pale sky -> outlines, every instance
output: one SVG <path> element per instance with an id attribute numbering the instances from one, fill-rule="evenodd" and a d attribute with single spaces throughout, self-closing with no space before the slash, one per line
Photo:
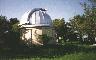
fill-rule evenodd
<path id="1" fill-rule="evenodd" d="M 7 16 L 8 20 L 10 18 L 15 18 L 15 17 L 19 19 L 21 18 L 21 17 L 25 12 L 34 8 L 46 8 L 47 9 L 47 13 L 51 16 L 52 19 L 60 18 L 64 18 L 67 22 L 68 20 L 68 19 L 73 17 L 75 15 L 79 14 L 83 14 L 84 10 L 83 12 L 83 9 L 80 4 L 81 2 L 85 2 L 87 0 L 0 0 L 0 15 Z"/>

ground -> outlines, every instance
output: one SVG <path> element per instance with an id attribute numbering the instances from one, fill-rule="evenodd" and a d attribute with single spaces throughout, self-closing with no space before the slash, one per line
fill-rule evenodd
<path id="1" fill-rule="evenodd" d="M 65 45 L 54 45 L 40 46 L 34 46 L 30 48 L 26 47 L 27 48 L 17 48 L 13 50 L 6 51 L 2 50 L 4 51 L 0 54 L 0 60 L 5 60 L 9 59 L 10 60 L 15 60 L 13 59 L 18 60 L 96 60 L 96 46 L 84 45 L 77 45 L 71 44 L 67 44 Z"/>

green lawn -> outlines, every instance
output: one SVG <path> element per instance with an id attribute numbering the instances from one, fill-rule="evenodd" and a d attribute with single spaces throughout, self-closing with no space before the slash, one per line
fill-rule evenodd
<path id="1" fill-rule="evenodd" d="M 55 56 L 52 58 L 42 57 L 44 58 L 40 57 L 36 57 L 26 56 L 24 58 L 24 56 L 10 57 L 6 57 L 8 56 L 4 57 L 0 57 L 2 58 L 0 60 L 9 60 L 7 59 L 12 60 L 96 60 L 96 54 L 94 53 L 81 53 L 83 52 L 79 53 L 67 54 L 63 56 L 59 57 L 55 57 Z"/>
<path id="2" fill-rule="evenodd" d="M 18 50 L 18 49 L 12 52 L 12 51 L 4 53 L 5 54 L 0 54 L 0 60 L 9 60 L 7 59 L 12 60 L 96 60 L 96 47 L 89 46 L 83 45 L 78 45 L 80 46 L 74 45 L 66 45 L 62 46 L 50 46 L 36 47 L 29 49 L 24 49 L 26 50 L 22 49 L 22 51 Z"/>

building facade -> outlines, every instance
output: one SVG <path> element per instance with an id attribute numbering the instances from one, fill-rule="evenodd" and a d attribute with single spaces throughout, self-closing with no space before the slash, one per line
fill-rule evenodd
<path id="1" fill-rule="evenodd" d="M 44 40 L 41 39 L 40 36 L 47 35 L 49 37 L 51 37 L 48 41 L 47 45 L 48 44 L 56 44 L 55 36 L 55 32 L 53 27 L 52 26 L 52 21 L 50 17 L 46 12 L 46 9 L 40 8 L 36 8 L 34 9 L 33 9 L 24 13 L 24 14 L 21 18 L 19 26 L 20 26 L 20 37 L 23 42 L 28 45 L 34 45 L 32 44 L 37 45 L 44 45 Z"/>

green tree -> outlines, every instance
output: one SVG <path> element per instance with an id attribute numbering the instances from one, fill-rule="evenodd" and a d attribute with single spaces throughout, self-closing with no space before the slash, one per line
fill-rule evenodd
<path id="1" fill-rule="evenodd" d="M 7 34 L 9 31 L 9 21 L 8 21 L 6 16 L 0 16 L 0 47 L 4 47 L 7 46 L 7 41 L 6 36 L 7 38 Z"/>
<path id="2" fill-rule="evenodd" d="M 64 18 L 60 19 L 57 19 L 53 20 L 53 27 L 55 28 L 56 36 L 59 41 L 57 42 L 61 42 L 63 41 L 61 40 L 66 41 L 66 27 Z M 60 40 L 60 38 L 61 38 L 61 39 Z"/>
<path id="3" fill-rule="evenodd" d="M 86 29 L 85 31 L 86 27 L 86 20 L 83 14 L 82 16 L 78 15 L 77 15 L 73 17 L 74 18 L 70 20 L 71 28 L 72 26 L 73 31 L 78 33 L 80 41 L 82 42 L 82 38 L 84 34 L 85 36 Z"/>
<path id="4" fill-rule="evenodd" d="M 49 36 L 48 36 L 45 34 L 41 35 L 39 35 L 38 38 L 43 41 L 43 44 L 45 45 L 49 44 L 47 43 L 53 38 Z"/>
<path id="5" fill-rule="evenodd" d="M 71 43 L 75 41 L 78 41 L 77 36 L 78 38 L 78 33 L 74 30 L 70 22 L 66 22 L 66 40 L 71 42 Z"/>
<path id="6" fill-rule="evenodd" d="M 14 47 L 18 46 L 20 41 L 19 40 L 20 35 L 19 32 L 20 34 L 19 29 L 19 25 L 18 27 L 19 20 L 16 18 L 11 18 L 9 19 L 10 23 L 10 30 L 8 36 L 9 42 L 8 42 L 10 46 L 10 47 Z"/>
<path id="7" fill-rule="evenodd" d="M 84 14 L 80 16 L 81 15 L 77 15 L 73 17 L 74 18 L 70 20 L 70 22 L 75 32 L 76 30 L 79 34 L 81 39 L 80 39 L 82 42 L 82 38 L 84 35 L 88 35 L 88 39 L 86 40 L 91 41 L 92 45 L 95 41 L 96 35 L 96 6 L 92 3 L 94 2 L 90 2 L 93 4 L 89 5 L 85 3 L 82 4 L 82 5 L 84 8 Z"/>
<path id="8" fill-rule="evenodd" d="M 90 5 L 86 3 L 84 5 L 83 3 L 85 14 L 84 13 L 86 20 L 87 23 L 86 24 L 87 29 L 86 32 L 88 35 L 88 40 L 90 40 L 92 44 L 95 42 L 96 34 L 96 0 L 89 0 L 91 4 Z"/>
<path id="9" fill-rule="evenodd" d="M 0 47 L 5 48 L 11 48 L 13 45 L 13 47 L 17 45 L 18 45 L 19 39 L 19 29 L 18 24 L 19 20 L 18 22 L 17 18 L 12 18 L 8 20 L 6 16 L 0 16 Z"/>

